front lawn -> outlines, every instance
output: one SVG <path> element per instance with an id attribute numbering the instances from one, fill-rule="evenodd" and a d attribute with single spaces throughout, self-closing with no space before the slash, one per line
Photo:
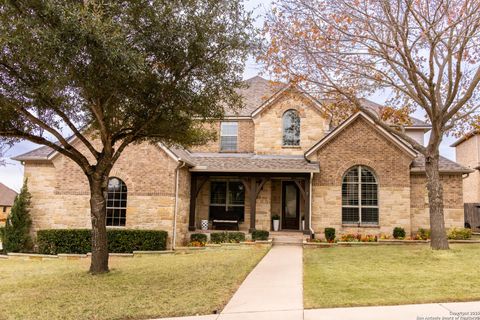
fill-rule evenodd
<path id="1" fill-rule="evenodd" d="M 0 319 L 142 319 L 158 317 L 200 314 L 209 314 L 217 310 L 221 310 L 251 270 L 265 254 L 268 249 L 255 247 L 237 247 L 233 249 L 202 251 L 187 254 L 165 255 L 151 257 L 129 258 L 114 257 L 110 259 L 111 273 L 94 277 L 88 273 L 89 259 L 76 260 L 32 261 L 0 260 Z"/>
<path id="2" fill-rule="evenodd" d="M 469 244 L 465 245 L 451 245 L 451 251 L 432 251 L 427 245 L 390 246 L 340 247 L 317 249 L 304 249 L 304 303 L 306 308 L 344 307 L 349 306 L 383 305 L 480 300 L 480 245 Z"/>

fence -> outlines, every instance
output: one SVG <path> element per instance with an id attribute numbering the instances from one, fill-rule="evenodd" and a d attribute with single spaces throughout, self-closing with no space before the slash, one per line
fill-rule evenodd
<path id="1" fill-rule="evenodd" d="M 480 203 L 465 203 L 464 206 L 465 227 L 469 227 L 475 232 L 480 232 Z"/>

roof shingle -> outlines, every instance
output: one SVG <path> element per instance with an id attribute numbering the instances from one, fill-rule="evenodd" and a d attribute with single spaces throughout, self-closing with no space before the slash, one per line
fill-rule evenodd
<path id="1" fill-rule="evenodd" d="M 0 206 L 9 206 L 9 207 L 13 206 L 14 201 L 17 195 L 17 192 L 9 188 L 5 185 L 1 183 L 0 184 Z"/>

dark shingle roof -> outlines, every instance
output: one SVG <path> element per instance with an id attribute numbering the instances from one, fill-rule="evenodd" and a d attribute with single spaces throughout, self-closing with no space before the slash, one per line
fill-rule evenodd
<path id="1" fill-rule="evenodd" d="M 459 164 L 444 157 L 440 156 L 439 163 L 440 172 L 449 173 L 447 172 L 456 173 L 470 173 L 474 171 L 465 167 Z M 425 159 L 423 155 L 419 154 L 412 163 L 411 168 L 411 172 L 425 172 Z"/>
<path id="2" fill-rule="evenodd" d="M 190 159 L 196 164 L 191 171 L 220 172 L 294 172 L 319 172 L 319 163 L 309 162 L 302 156 L 263 155 L 258 155 L 250 153 L 190 153 Z"/>
<path id="3" fill-rule="evenodd" d="M 12 157 L 12 160 L 24 161 L 25 160 L 46 160 L 49 156 L 51 154 L 55 151 L 54 150 L 47 146 L 43 146 L 23 154 L 18 155 L 14 157 Z"/>
<path id="4" fill-rule="evenodd" d="M 0 206 L 13 206 L 14 201 L 16 196 L 17 196 L 17 192 L 9 188 L 5 185 L 1 183 L 0 184 Z"/>

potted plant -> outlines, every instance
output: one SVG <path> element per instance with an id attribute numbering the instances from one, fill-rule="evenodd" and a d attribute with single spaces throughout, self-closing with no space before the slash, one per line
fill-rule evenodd
<path id="1" fill-rule="evenodd" d="M 305 230 L 305 218 L 306 217 L 302 216 L 301 221 L 302 230 Z"/>
<path id="2" fill-rule="evenodd" d="M 273 216 L 272 214 L 273 227 L 274 231 L 278 231 L 279 230 L 279 226 L 280 216 L 278 214 L 274 214 Z"/>

